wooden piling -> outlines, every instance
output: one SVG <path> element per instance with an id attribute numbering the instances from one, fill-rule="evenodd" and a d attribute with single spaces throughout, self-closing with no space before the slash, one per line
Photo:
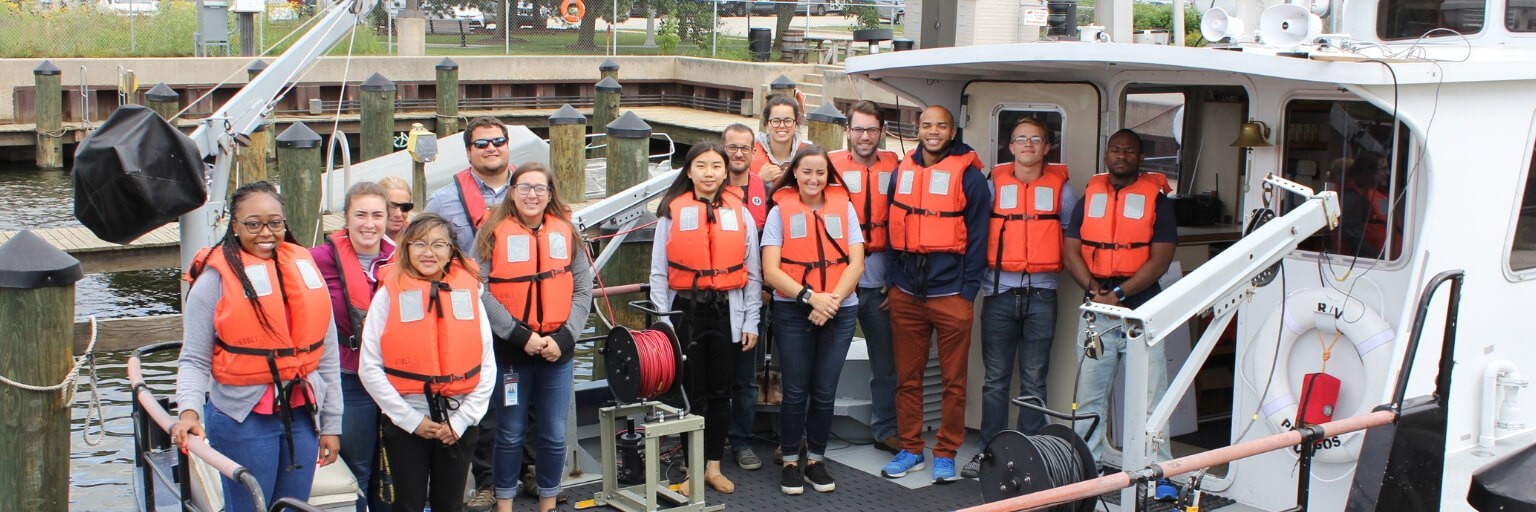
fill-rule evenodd
<path id="1" fill-rule="evenodd" d="M 379 73 L 374 73 L 361 84 L 360 161 L 366 161 L 395 152 L 393 141 L 396 85 Z"/>
<path id="2" fill-rule="evenodd" d="M 620 99 L 622 87 L 615 78 L 603 78 L 595 87 L 592 127 L 606 127 L 620 116 Z"/>
<path id="3" fill-rule="evenodd" d="M 289 230 L 301 244 L 307 247 L 314 247 L 317 235 L 320 231 L 319 222 L 320 189 L 322 162 L 321 137 L 301 122 L 296 122 L 276 137 L 277 155 L 281 191 L 285 204 Z"/>
<path id="4" fill-rule="evenodd" d="M 815 110 L 807 114 L 808 138 L 812 143 L 820 145 L 828 151 L 835 151 L 844 147 L 847 118 L 829 103 L 824 103 Z"/>
<path id="5" fill-rule="evenodd" d="M 633 112 L 628 112 L 606 126 L 607 140 L 607 195 L 612 196 L 649 179 L 649 165 L 648 158 L 651 127 Z M 646 282 L 649 278 L 650 256 L 650 242 L 626 242 L 621 245 L 610 264 L 606 265 L 601 275 L 604 283 L 611 286 Z M 614 309 L 614 322 L 634 328 L 643 326 L 643 314 L 628 308 Z"/>
<path id="6" fill-rule="evenodd" d="M 586 180 L 585 175 L 585 149 L 586 117 L 567 103 L 549 118 L 550 156 L 554 180 L 560 193 L 560 198 L 569 205 L 585 201 Z"/>
<path id="7" fill-rule="evenodd" d="M 600 78 L 613 78 L 616 82 L 619 78 L 620 65 L 611 59 L 605 59 L 599 67 L 600 74 Z"/>
<path id="8" fill-rule="evenodd" d="M 270 144 L 271 132 L 270 119 L 263 119 L 263 123 L 248 134 L 250 144 L 238 146 L 236 152 L 236 168 L 231 170 L 228 190 L 231 197 L 235 189 L 242 184 L 268 180 L 267 148 Z M 258 58 L 247 67 L 248 79 L 253 79 L 266 69 L 268 64 Z"/>
<path id="9" fill-rule="evenodd" d="M 163 118 L 169 121 L 176 115 L 179 110 L 179 95 L 162 81 L 145 93 L 145 105 L 156 112 Z"/>
<path id="10" fill-rule="evenodd" d="M 436 121 L 435 132 L 439 139 L 460 131 L 458 104 L 460 98 L 458 72 L 458 64 L 449 58 L 445 58 L 435 66 L 436 72 Z"/>
<path id="11" fill-rule="evenodd" d="M 35 92 L 36 152 L 35 162 L 37 167 L 44 169 L 63 169 L 63 150 L 61 69 L 49 61 L 45 61 L 34 69 Z"/>
<path id="12" fill-rule="evenodd" d="M 75 284 L 83 275 L 79 262 L 30 231 L 23 231 L 0 247 L 0 319 L 8 333 L 0 339 L 0 375 L 19 383 L 42 388 L 62 383 L 73 366 L 72 350 Z M 0 382 L 0 426 L 7 434 L 0 436 L 0 452 L 6 455 L 0 463 L 0 511 L 66 511 L 69 507 L 71 413 L 61 390 L 33 391 Z"/>

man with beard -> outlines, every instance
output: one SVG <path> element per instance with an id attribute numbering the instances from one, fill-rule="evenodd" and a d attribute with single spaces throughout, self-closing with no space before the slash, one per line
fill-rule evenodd
<path id="1" fill-rule="evenodd" d="M 762 463 L 751 447 L 754 435 L 756 405 L 758 400 L 757 368 L 762 352 L 755 346 L 752 350 L 744 351 L 738 357 L 736 375 L 733 390 L 731 422 L 727 437 L 739 468 L 749 470 L 759 469 Z M 754 160 L 754 131 L 744 124 L 735 123 L 726 127 L 722 134 L 722 142 L 727 154 L 727 189 L 736 192 L 761 231 L 767 218 L 768 208 L 766 184 L 761 177 L 750 171 Z M 769 300 L 765 294 L 759 332 L 767 333 L 769 315 L 767 311 Z"/>
<path id="2" fill-rule="evenodd" d="M 897 478 L 924 467 L 922 376 L 936 331 L 943 389 L 940 428 L 934 450 L 933 483 L 958 481 L 954 458 L 965 434 L 965 400 L 967 380 L 967 363 L 976 296 L 986 267 L 987 234 L 992 196 L 974 150 L 955 139 L 957 131 L 951 111 L 937 105 L 927 107 L 919 116 L 918 131 L 921 144 L 901 164 L 890 186 L 888 280 L 890 287 L 888 302 L 892 326 L 895 367 L 898 380 L 896 395 L 899 436 L 903 450 L 881 470 L 884 477 Z"/>

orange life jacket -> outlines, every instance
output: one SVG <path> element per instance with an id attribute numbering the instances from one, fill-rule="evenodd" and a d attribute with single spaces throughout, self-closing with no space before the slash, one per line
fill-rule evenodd
<path id="1" fill-rule="evenodd" d="M 383 267 L 378 283 L 390 296 L 390 309 L 380 341 L 380 351 L 384 373 L 393 387 L 402 395 L 455 396 L 469 394 L 478 384 L 483 353 L 481 320 L 478 316 L 478 279 L 474 272 L 456 262 L 449 264 L 447 276 L 441 281 L 428 281 L 411 277 L 399 269 L 397 264 Z"/>
<path id="2" fill-rule="evenodd" d="M 579 249 L 570 224 L 546 212 L 541 229 L 536 232 L 531 231 L 514 217 L 507 217 L 496 226 L 494 233 L 494 253 L 490 262 L 488 291 L 520 321 L 541 334 L 550 334 L 562 326 L 569 317 L 573 297 L 572 252 Z"/>
<path id="3" fill-rule="evenodd" d="M 896 250 L 914 253 L 965 253 L 968 232 L 963 218 L 966 201 L 962 185 L 965 170 L 979 163 L 975 153 L 971 152 L 964 155 L 950 155 L 929 167 L 919 167 L 911 153 L 900 164 L 897 171 L 895 192 L 890 199 L 889 218 L 890 247 Z"/>
<path id="4" fill-rule="evenodd" d="M 1378 250 L 1384 250 L 1389 229 L 1388 221 L 1392 208 L 1392 203 L 1389 195 L 1374 188 L 1370 188 L 1363 194 L 1370 206 L 1364 225 L 1364 239 L 1369 246 Z M 1392 229 L 1393 235 L 1391 249 L 1380 256 L 1384 259 L 1394 259 L 1401 253 L 1402 241 L 1402 233 L 1400 229 Z M 1377 257 L 1376 253 L 1362 256 Z M 1395 224 L 1401 225 L 1399 218 Z"/>
<path id="5" fill-rule="evenodd" d="M 206 264 L 208 259 L 214 250 L 220 247 L 217 245 L 202 248 L 197 251 L 192 259 L 184 270 L 182 277 L 183 281 L 190 285 L 195 282 L 196 278 L 206 269 Z"/>
<path id="6" fill-rule="evenodd" d="M 994 198 L 989 224 L 987 262 L 989 267 L 1008 272 L 1056 272 L 1062 269 L 1061 250 L 1063 233 L 1060 218 L 1063 185 L 1068 181 L 1068 168 L 1061 164 L 1046 164 L 1040 176 L 1026 184 L 1014 176 L 1014 163 L 1006 163 L 993 167 Z"/>
<path id="7" fill-rule="evenodd" d="M 471 169 L 465 169 L 455 174 L 454 183 L 459 200 L 473 226 L 477 231 L 481 226 L 491 210 L 485 201 Z M 508 174 L 516 171 L 515 166 L 508 165 Z"/>
<path id="8" fill-rule="evenodd" d="M 752 174 L 757 175 L 763 166 L 772 162 L 768 154 L 767 149 L 762 143 L 754 139 L 753 158 L 748 169 Z M 791 156 L 801 148 L 809 144 L 807 140 L 799 140 L 791 154 Z M 788 160 L 783 164 L 788 165 Z"/>
<path id="9" fill-rule="evenodd" d="M 344 300 L 352 335 L 350 339 L 338 341 L 348 348 L 357 349 L 363 330 L 363 323 L 370 305 L 374 289 L 361 265 L 345 229 L 341 229 L 329 234 L 327 243 L 337 266 L 342 300 Z"/>
<path id="10" fill-rule="evenodd" d="M 721 194 L 721 206 L 715 208 L 700 201 L 690 192 L 675 197 L 669 205 L 671 224 L 666 248 L 669 287 L 675 290 L 729 290 L 743 288 L 749 279 L 746 267 L 747 234 L 742 219 L 746 212 L 735 194 Z"/>
<path id="11" fill-rule="evenodd" d="M 757 228 L 761 230 L 766 222 L 768 207 L 766 187 L 764 180 L 753 171 L 748 170 L 748 184 L 743 191 L 742 187 L 732 186 L 725 187 L 727 192 L 737 196 L 752 215 Z"/>
<path id="12" fill-rule="evenodd" d="M 1083 219 L 1080 229 L 1081 252 L 1091 274 L 1097 278 L 1130 277 L 1149 260 L 1151 243 L 1156 219 L 1156 197 L 1169 189 L 1165 175 L 1153 172 L 1144 172 L 1132 184 L 1117 190 L 1110 183 L 1108 174 L 1097 174 L 1090 178 L 1085 191 Z"/>
<path id="13" fill-rule="evenodd" d="M 841 174 L 841 178 L 860 217 L 860 225 L 865 241 L 865 254 L 882 251 L 887 247 L 889 208 L 887 192 L 891 176 L 899 164 L 899 156 L 894 152 L 878 149 L 876 153 L 877 163 L 869 169 L 855 162 L 851 151 L 840 150 L 829 153 L 831 167 Z"/>
<path id="14" fill-rule="evenodd" d="M 215 309 L 214 327 L 217 334 L 212 361 L 212 374 L 215 380 L 225 385 L 240 386 L 271 384 L 282 387 L 285 382 L 302 378 L 318 368 L 331 318 L 330 296 L 324 281 L 309 252 L 299 245 L 284 242 L 278 244 L 273 261 L 260 259 L 241 252 L 240 261 L 233 264 L 226 259 L 222 250 L 212 250 L 207 254 L 206 267 L 220 273 L 223 295 Z M 236 272 L 243 272 L 251 283 L 260 310 L 252 306 Z"/>
<path id="15" fill-rule="evenodd" d="M 781 249 L 781 269 L 793 279 L 812 288 L 815 292 L 829 293 L 836 287 L 848 265 L 848 227 L 852 219 L 846 219 L 850 196 L 844 187 L 834 185 L 824 188 L 824 203 L 818 211 L 807 208 L 800 200 L 798 189 L 787 187 L 774 191 L 774 202 L 778 209 L 784 233 Z"/>

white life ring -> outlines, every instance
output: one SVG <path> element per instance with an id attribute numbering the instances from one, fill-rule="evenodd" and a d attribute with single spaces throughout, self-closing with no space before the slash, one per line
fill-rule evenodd
<path id="1" fill-rule="evenodd" d="M 1322 361 L 1297 366 L 1293 375 L 1291 358 L 1298 345 L 1319 336 L 1331 339 L 1340 334 L 1352 344 L 1360 360 L 1354 361 L 1336 346 L 1332 351 L 1328 373 L 1341 381 L 1340 395 L 1333 418 L 1342 419 L 1367 413 L 1379 403 L 1390 368 L 1395 332 L 1389 324 L 1361 301 L 1330 288 L 1299 290 L 1286 297 L 1283 309 L 1270 316 L 1256 334 L 1245 358 L 1249 376 L 1270 375 L 1268 391 L 1260 400 L 1260 413 L 1274 433 L 1290 431 L 1298 410 L 1298 398 L 1293 389 L 1293 382 L 1299 388 L 1305 374 L 1319 371 Z M 1331 437 L 1320 442 L 1313 459 L 1320 462 L 1351 463 L 1357 459 L 1361 448 L 1360 436 L 1352 433 Z M 1270 361 L 1264 358 L 1274 354 L 1273 373 L 1269 373 Z M 1315 352 L 1320 355 L 1323 348 L 1319 345 Z M 1252 389 L 1256 396 L 1264 389 Z M 1278 349 L 1274 347 L 1278 331 Z"/>

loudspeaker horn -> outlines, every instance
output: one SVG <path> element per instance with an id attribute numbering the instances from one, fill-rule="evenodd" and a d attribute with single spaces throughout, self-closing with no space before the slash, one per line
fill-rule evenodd
<path id="1" fill-rule="evenodd" d="M 1291 48 L 1314 41 L 1322 34 L 1322 20 L 1305 6 L 1294 4 L 1280 4 L 1264 10 L 1260 18 L 1260 39 L 1267 44 L 1283 48 Z"/>
<path id="2" fill-rule="evenodd" d="M 1217 42 L 1229 37 L 1234 44 L 1243 39 L 1245 26 L 1242 20 L 1232 15 L 1226 10 L 1220 7 L 1215 7 L 1204 13 L 1200 27 L 1201 35 L 1209 42 Z"/>

